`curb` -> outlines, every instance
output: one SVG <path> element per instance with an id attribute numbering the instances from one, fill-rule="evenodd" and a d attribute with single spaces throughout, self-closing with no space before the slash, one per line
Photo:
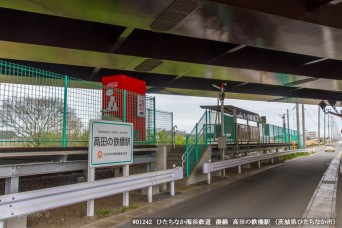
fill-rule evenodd
<path id="1" fill-rule="evenodd" d="M 324 174 L 313 195 L 307 207 L 305 212 L 302 217 L 306 219 L 331 219 L 336 217 L 336 196 L 337 190 L 338 176 L 340 165 L 340 157 L 342 152 L 339 152 L 330 163 L 328 168 Z M 334 225 L 326 225 L 321 227 L 336 227 L 334 223 Z"/>

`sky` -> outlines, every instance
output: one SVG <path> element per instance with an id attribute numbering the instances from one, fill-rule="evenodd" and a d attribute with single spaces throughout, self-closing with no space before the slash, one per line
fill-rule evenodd
<path id="1" fill-rule="evenodd" d="M 156 97 L 156 109 L 159 110 L 173 112 L 174 119 L 174 123 L 177 127 L 178 130 L 185 130 L 189 133 L 194 127 L 204 113 L 204 110 L 199 107 L 202 105 L 217 105 L 217 98 L 216 98 L 170 95 L 152 94 L 151 95 Z M 227 105 L 231 105 L 257 113 L 261 116 L 266 116 L 267 120 L 267 123 L 278 126 L 282 126 L 283 122 L 282 121 L 281 115 L 286 113 L 287 109 L 289 109 L 289 116 L 290 128 L 296 130 L 296 122 L 295 115 L 296 117 L 295 104 L 293 103 L 281 103 L 275 102 L 253 101 L 230 99 L 225 99 L 224 104 Z M 318 105 L 305 105 L 305 126 L 308 131 L 318 131 Z M 340 118 L 334 117 L 335 121 L 338 126 L 338 129 L 342 129 L 342 122 Z M 321 112 L 321 134 L 323 137 L 323 112 Z M 300 125 L 302 128 L 302 119 L 301 117 L 302 113 L 300 104 Z M 326 123 L 328 117 L 326 115 Z"/>

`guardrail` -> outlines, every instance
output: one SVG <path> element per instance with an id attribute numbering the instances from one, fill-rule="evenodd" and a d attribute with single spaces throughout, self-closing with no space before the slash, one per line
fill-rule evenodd
<path id="1" fill-rule="evenodd" d="M 210 184 L 211 180 L 211 172 L 213 172 L 221 170 L 228 168 L 237 167 L 239 167 L 239 174 L 241 171 L 241 165 L 250 164 L 248 163 L 258 162 L 258 166 L 260 169 L 260 161 L 268 159 L 272 159 L 272 164 L 274 158 L 290 154 L 299 153 L 308 153 L 312 151 L 306 150 L 288 150 L 290 151 L 278 152 L 270 154 L 265 154 L 256 156 L 239 158 L 222 161 L 204 163 L 202 169 L 202 170 L 204 174 L 208 174 L 208 184 Z"/>
<path id="2" fill-rule="evenodd" d="M 64 150 L 60 151 L 36 151 L 16 152 L 1 152 L 0 154 L 0 158 L 15 158 L 30 157 L 51 156 L 59 156 L 78 155 L 84 155 L 88 154 L 88 150 Z M 150 152 L 157 151 L 157 148 L 135 148 L 134 147 L 133 152 L 139 152 L 143 151 Z"/>
<path id="3" fill-rule="evenodd" d="M 5 220 L 20 216 L 23 216 L 32 213 L 69 205 L 90 200 L 144 188 L 148 187 L 148 202 L 152 202 L 152 186 L 170 182 L 170 192 L 171 196 L 175 196 L 175 186 L 174 182 L 177 180 L 183 179 L 183 167 L 176 167 L 176 168 L 124 177 L 120 177 L 96 181 L 51 188 L 26 192 L 12 194 L 0 196 L 0 223 Z"/>
<path id="4" fill-rule="evenodd" d="M 58 157 L 58 161 L 51 162 L 43 161 L 40 162 L 26 163 L 8 164 L 0 165 L 0 178 L 6 178 L 5 187 L 5 194 L 15 193 L 19 191 L 19 178 L 23 176 L 27 176 L 47 174 L 76 171 L 86 170 L 88 166 L 87 160 L 81 160 L 69 161 L 63 156 L 72 155 L 77 155 L 82 154 L 86 155 L 88 153 L 85 149 L 84 151 L 55 151 L 27 152 L 5 153 L 0 153 L 0 158 L 12 158 L 25 157 L 23 158 L 31 157 L 50 156 L 54 156 L 54 157 L 62 155 L 61 159 Z M 156 162 L 156 156 L 153 154 L 148 154 L 144 155 L 134 155 L 133 160 L 133 164 L 146 164 Z M 147 149 L 134 149 L 134 152 L 145 151 L 156 151 L 156 148 L 145 150 Z"/>

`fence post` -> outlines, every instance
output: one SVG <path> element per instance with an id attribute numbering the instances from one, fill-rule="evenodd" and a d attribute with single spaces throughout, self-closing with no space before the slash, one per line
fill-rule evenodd
<path id="1" fill-rule="evenodd" d="M 127 97 L 127 92 L 125 89 L 123 92 L 123 108 L 124 106 L 123 115 L 123 122 L 126 122 L 127 120 L 127 115 L 126 117 L 127 113 L 127 100 L 126 95 Z"/>
<path id="2" fill-rule="evenodd" d="M 175 139 L 174 138 L 175 136 L 173 126 L 174 128 L 173 121 L 173 112 L 171 112 L 171 145 L 174 146 L 175 144 L 174 145 L 175 141 L 174 143 Z"/>
<path id="3" fill-rule="evenodd" d="M 210 136 L 209 141 L 210 145 L 212 143 L 212 139 L 213 135 L 212 137 L 211 124 L 211 110 L 209 110 L 209 126 Z"/>
<path id="4" fill-rule="evenodd" d="M 195 146 L 196 146 L 195 149 L 195 158 L 197 163 L 198 161 L 198 123 L 196 123 L 196 131 Z"/>
<path id="5" fill-rule="evenodd" d="M 189 147 L 188 142 L 189 144 L 188 139 L 189 141 L 189 135 L 186 135 L 186 177 L 190 176 L 189 175 Z"/>
<path id="6" fill-rule="evenodd" d="M 151 119 L 151 114 L 150 109 L 146 109 L 147 126 L 147 134 L 146 138 L 149 144 L 150 142 L 151 144 L 151 129 L 150 125 Z"/>
<path id="7" fill-rule="evenodd" d="M 205 128 L 205 145 L 208 145 L 208 113 L 207 108 L 205 112 L 206 117 Z"/>
<path id="8" fill-rule="evenodd" d="M 158 144 L 157 143 L 156 132 L 156 110 L 155 97 L 153 97 L 153 107 L 154 119 L 153 124 L 154 122 L 154 145 Z"/>
<path id="9" fill-rule="evenodd" d="M 68 77 L 66 74 L 64 77 L 64 99 L 63 116 L 63 124 L 62 141 L 62 146 L 64 149 L 67 145 L 67 100 L 68 82 Z"/>

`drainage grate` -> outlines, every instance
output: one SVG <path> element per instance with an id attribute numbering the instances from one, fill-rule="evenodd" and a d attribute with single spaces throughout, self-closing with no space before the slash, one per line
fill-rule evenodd
<path id="1" fill-rule="evenodd" d="M 161 31 L 159 32 L 171 30 L 174 26 L 175 26 L 181 21 L 198 7 L 198 4 L 196 0 L 174 0 L 159 16 L 158 18 L 153 21 L 150 25 L 150 28 L 154 31 Z"/>
<path id="2" fill-rule="evenodd" d="M 322 181 L 322 184 L 335 184 L 337 182 L 335 181 Z"/>
<path id="3" fill-rule="evenodd" d="M 162 60 L 158 59 L 147 59 L 145 60 L 137 66 L 135 68 L 136 71 L 144 72 L 151 71 L 162 64 L 163 62 Z"/>

